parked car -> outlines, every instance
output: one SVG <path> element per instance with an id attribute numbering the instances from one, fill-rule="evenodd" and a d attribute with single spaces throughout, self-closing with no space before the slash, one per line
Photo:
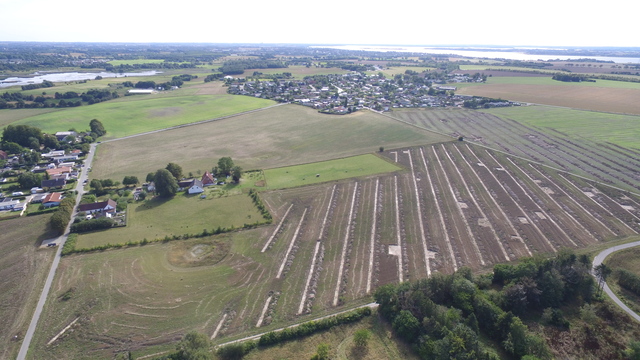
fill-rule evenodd
<path id="1" fill-rule="evenodd" d="M 12 196 L 22 196 L 24 195 L 23 192 L 14 192 L 13 191 Z"/>

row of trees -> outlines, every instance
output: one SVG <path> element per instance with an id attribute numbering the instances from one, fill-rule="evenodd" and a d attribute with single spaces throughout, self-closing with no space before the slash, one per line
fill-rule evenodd
<path id="1" fill-rule="evenodd" d="M 60 234 L 63 234 L 71 218 L 75 204 L 75 199 L 70 196 L 62 199 L 58 208 L 50 218 L 50 225 L 52 229 L 56 231 Z"/>

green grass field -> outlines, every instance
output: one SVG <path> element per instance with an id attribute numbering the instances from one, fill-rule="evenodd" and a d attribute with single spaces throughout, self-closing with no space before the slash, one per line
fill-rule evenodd
<path id="1" fill-rule="evenodd" d="M 168 200 L 157 198 L 130 205 L 128 209 L 127 226 L 103 231 L 82 234 L 78 237 L 77 248 L 90 248 L 106 244 L 124 243 L 130 241 L 141 241 L 145 238 L 152 240 L 167 236 L 202 233 L 204 229 L 211 231 L 217 228 L 243 227 L 243 225 L 263 221 L 263 217 L 253 204 L 252 199 L 245 195 L 225 196 L 222 191 L 211 188 L 206 188 L 207 199 L 200 199 L 199 195 L 185 195 L 181 192 L 173 198 Z"/>
<path id="2" fill-rule="evenodd" d="M 547 85 L 566 86 L 599 87 L 627 89 L 640 89 L 640 83 L 619 81 L 605 80 L 596 79 L 596 82 L 578 82 L 580 83 L 558 81 L 554 80 L 550 77 L 509 77 L 511 76 L 503 77 L 499 77 L 491 77 L 487 79 L 487 84 L 511 84 L 534 85 Z M 478 84 L 476 85 L 480 86 L 483 84 Z"/>
<path id="3" fill-rule="evenodd" d="M 541 106 L 532 106 L 528 107 L 517 107 L 483 110 L 485 112 L 512 119 L 530 126 L 547 129 L 553 129 L 569 135 L 574 139 L 585 138 L 598 142 L 611 142 L 626 147 L 640 149 L 640 116 L 624 115 L 585 111 L 564 108 Z"/>
<path id="4" fill-rule="evenodd" d="M 346 158 L 293 166 L 265 170 L 265 176 L 268 189 L 279 189 L 306 185 L 355 177 L 365 176 L 396 171 L 402 168 L 372 154 L 363 155 Z"/>
<path id="5" fill-rule="evenodd" d="M 128 139 L 99 144 L 91 176 L 99 179 L 108 178 L 121 180 L 125 175 L 135 175 L 143 179 L 148 173 L 164 167 L 170 162 L 177 162 L 186 173 L 210 170 L 221 156 L 229 156 L 245 170 L 273 168 L 327 160 L 376 152 L 381 145 L 388 149 L 404 146 L 427 144 L 453 140 L 448 137 L 413 127 L 374 113 L 363 111 L 343 116 L 324 115 L 306 107 L 294 105 L 284 105 L 258 112 L 209 123 Z"/>
<path id="6" fill-rule="evenodd" d="M 74 128 L 80 131 L 88 128 L 89 120 L 96 118 L 102 122 L 108 132 L 104 139 L 116 138 L 193 122 L 221 117 L 272 105 L 274 101 L 241 96 L 226 95 L 212 96 L 208 95 L 194 96 L 168 93 L 167 94 L 130 96 L 112 101 L 86 106 L 71 108 L 51 113 L 34 116 L 15 122 L 40 127 L 45 133 L 53 133 Z"/>
<path id="7" fill-rule="evenodd" d="M 0 111 L 0 129 L 8 125 L 26 118 L 49 113 L 59 111 L 59 109 L 11 109 L 9 110 L 5 109 Z"/>
<path id="8" fill-rule="evenodd" d="M 393 78 L 397 74 L 404 74 L 408 70 L 414 71 L 420 73 L 424 71 L 430 71 L 435 70 L 435 68 L 427 67 L 400 66 L 396 67 L 392 67 L 378 71 L 368 71 L 367 74 L 377 74 L 382 71 L 386 78 Z"/>

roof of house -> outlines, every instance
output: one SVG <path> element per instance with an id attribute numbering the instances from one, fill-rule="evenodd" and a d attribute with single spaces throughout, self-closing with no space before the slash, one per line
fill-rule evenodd
<path id="1" fill-rule="evenodd" d="M 50 176 L 53 175 L 65 173 L 71 173 L 72 169 L 73 168 L 67 167 L 58 167 L 60 168 L 51 169 L 47 169 L 46 171 Z"/>
<path id="2" fill-rule="evenodd" d="M 105 201 L 93 203 L 86 204 L 82 204 L 78 206 L 78 210 L 79 212 L 96 210 L 100 209 L 104 209 L 108 206 L 110 206 L 114 208 L 116 208 L 117 204 L 114 200 L 110 199 Z"/>
<path id="3" fill-rule="evenodd" d="M 43 201 L 43 203 L 56 202 L 60 202 L 62 194 L 59 192 L 53 192 L 46 195 Z"/>
<path id="4" fill-rule="evenodd" d="M 194 179 L 191 184 L 190 187 L 198 186 L 198 187 L 202 188 L 203 186 L 203 182 L 201 180 L 195 179 Z"/>
<path id="5" fill-rule="evenodd" d="M 57 179 L 46 180 L 42 180 L 41 185 L 42 188 L 61 187 L 66 185 L 66 179 L 62 178 L 55 178 Z"/>
<path id="6" fill-rule="evenodd" d="M 207 184 L 214 183 L 214 178 L 212 174 L 207 171 L 203 175 L 201 181 L 203 184 Z"/>
<path id="7" fill-rule="evenodd" d="M 4 151 L 0 150 L 0 159 L 4 159 L 4 160 L 8 159 L 8 154 Z"/>

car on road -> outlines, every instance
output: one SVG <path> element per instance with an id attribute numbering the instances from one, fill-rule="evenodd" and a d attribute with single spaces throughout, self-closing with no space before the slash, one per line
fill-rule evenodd
<path id="1" fill-rule="evenodd" d="M 58 245 L 55 243 L 50 243 L 46 245 L 48 246 L 46 247 L 54 247 Z"/>

